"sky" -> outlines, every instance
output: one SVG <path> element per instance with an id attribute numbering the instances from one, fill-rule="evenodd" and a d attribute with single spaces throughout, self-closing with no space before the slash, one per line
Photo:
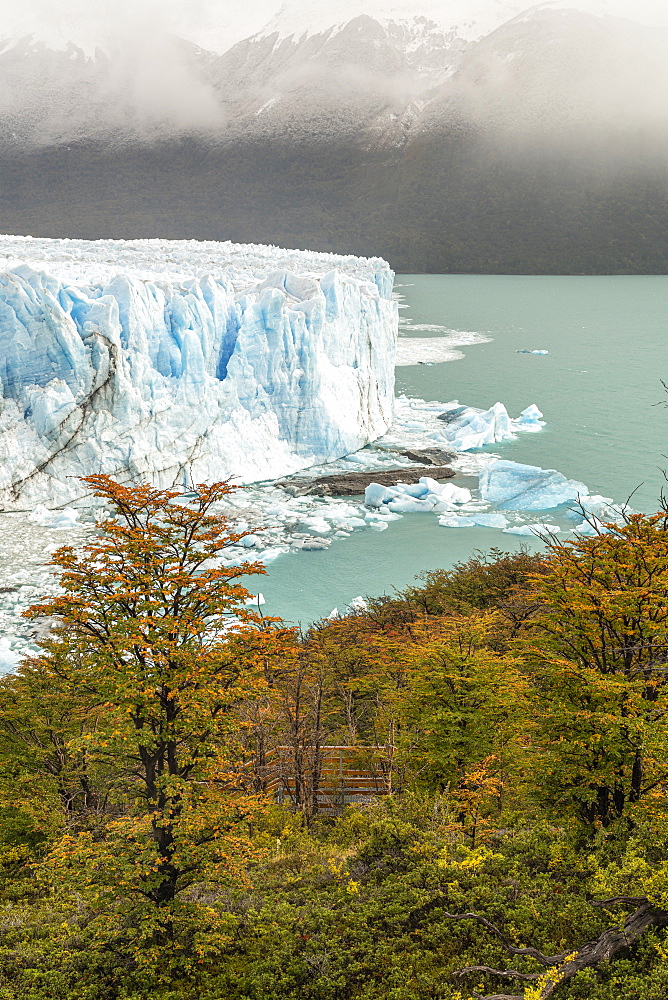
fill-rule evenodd
<path id="1" fill-rule="evenodd" d="M 177 34 L 213 51 L 223 51 L 239 40 L 260 30 L 267 24 L 280 25 L 285 33 L 307 29 L 316 30 L 363 13 L 378 17 L 408 17 L 423 13 L 445 25 L 462 27 L 462 34 L 473 37 L 495 27 L 533 5 L 530 0 L 286 0 L 282 5 L 280 0 L 0 0 L 0 36 L 12 38 L 31 33 L 41 39 L 60 46 L 71 40 L 91 51 L 98 44 L 143 37 L 150 33 L 157 37 Z M 668 25 L 668 3 L 664 0 L 557 0 L 556 5 L 574 7 L 594 13 L 625 17 L 647 23 Z"/>

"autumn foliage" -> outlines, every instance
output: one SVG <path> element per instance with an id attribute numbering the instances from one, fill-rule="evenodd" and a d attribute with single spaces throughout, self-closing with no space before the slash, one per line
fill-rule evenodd
<path id="1" fill-rule="evenodd" d="M 29 611 L 52 626 L 39 651 L 0 687 L 0 1000 L 144 1000 L 471 1000 L 475 997 L 661 1000 L 668 986 L 668 514 L 630 515 L 624 524 L 534 554 L 493 552 L 429 575 L 401 594 L 369 601 L 366 609 L 313 625 L 304 635 L 249 608 L 243 578 L 265 571 L 259 564 L 226 565 L 225 548 L 241 537 L 219 511 L 231 485 L 200 486 L 194 495 L 120 484 L 100 475 L 86 481 L 105 511 L 97 532 L 82 549 L 62 548 L 53 556 L 63 589 Z M 322 808 L 323 762 L 332 746 L 349 748 L 346 760 L 374 779 L 375 794 L 337 813 Z M 272 762 L 280 761 L 284 783 L 279 805 Z"/>

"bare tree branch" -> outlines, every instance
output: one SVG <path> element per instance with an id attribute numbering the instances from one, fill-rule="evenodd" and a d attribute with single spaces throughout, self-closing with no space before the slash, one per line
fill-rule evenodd
<path id="1" fill-rule="evenodd" d="M 638 907 L 622 923 L 608 928 L 595 940 L 586 943 L 573 953 L 562 953 L 556 956 L 547 956 L 533 948 L 518 949 L 511 945 L 501 931 L 479 914 L 469 913 L 456 915 L 444 914 L 451 919 L 473 919 L 492 932 L 511 954 L 532 956 L 548 970 L 542 974 L 527 974 L 514 970 L 496 970 L 482 966 L 463 969 L 454 974 L 460 976 L 474 972 L 524 980 L 544 980 L 538 996 L 542 1000 L 547 1000 L 562 986 L 584 969 L 594 967 L 613 958 L 619 953 L 631 947 L 648 929 L 668 927 L 668 910 L 652 906 L 646 898 L 619 896 L 600 901 L 593 901 L 592 905 L 600 907 L 611 907 L 621 905 Z M 491 995 L 471 994 L 478 1000 L 524 1000 L 520 995 L 496 994 Z"/>
<path id="2" fill-rule="evenodd" d="M 445 912 L 444 916 L 448 919 L 457 921 L 468 919 L 472 919 L 478 922 L 496 936 L 501 942 L 504 948 L 511 954 L 519 956 L 527 956 L 535 959 L 546 968 L 558 965 L 567 958 L 568 952 L 564 952 L 554 956 L 548 956 L 533 947 L 523 948 L 518 948 L 512 945 L 507 937 L 501 930 L 480 914 L 469 912 L 461 914 L 452 914 Z"/>
<path id="3" fill-rule="evenodd" d="M 499 970 L 486 966 L 470 966 L 457 971 L 453 976 L 458 977 L 471 973 L 484 973 L 504 978 L 509 978 L 527 981 L 534 981 L 541 978 L 544 974 L 543 972 L 533 973 L 522 973 L 515 970 Z"/>

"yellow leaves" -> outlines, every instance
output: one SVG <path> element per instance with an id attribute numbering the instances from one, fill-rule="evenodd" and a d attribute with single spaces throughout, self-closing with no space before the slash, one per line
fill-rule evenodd
<path id="1" fill-rule="evenodd" d="M 547 995 L 546 988 L 559 983 L 562 977 L 562 971 L 576 956 L 578 952 L 572 952 L 565 957 L 564 961 L 560 965 L 550 969 L 534 984 L 527 986 L 524 993 L 524 1000 L 543 1000 Z"/>

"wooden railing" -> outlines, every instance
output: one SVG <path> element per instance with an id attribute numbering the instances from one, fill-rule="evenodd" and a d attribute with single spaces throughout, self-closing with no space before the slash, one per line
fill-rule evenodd
<path id="1" fill-rule="evenodd" d="M 350 804 L 364 805 L 389 792 L 389 783 L 381 765 L 374 763 L 373 757 L 378 751 L 373 747 L 323 746 L 316 748 L 299 748 L 280 746 L 266 752 L 262 763 L 254 764 L 254 773 L 262 790 L 274 795 L 277 802 L 288 804 L 312 813 L 335 814 Z"/>

